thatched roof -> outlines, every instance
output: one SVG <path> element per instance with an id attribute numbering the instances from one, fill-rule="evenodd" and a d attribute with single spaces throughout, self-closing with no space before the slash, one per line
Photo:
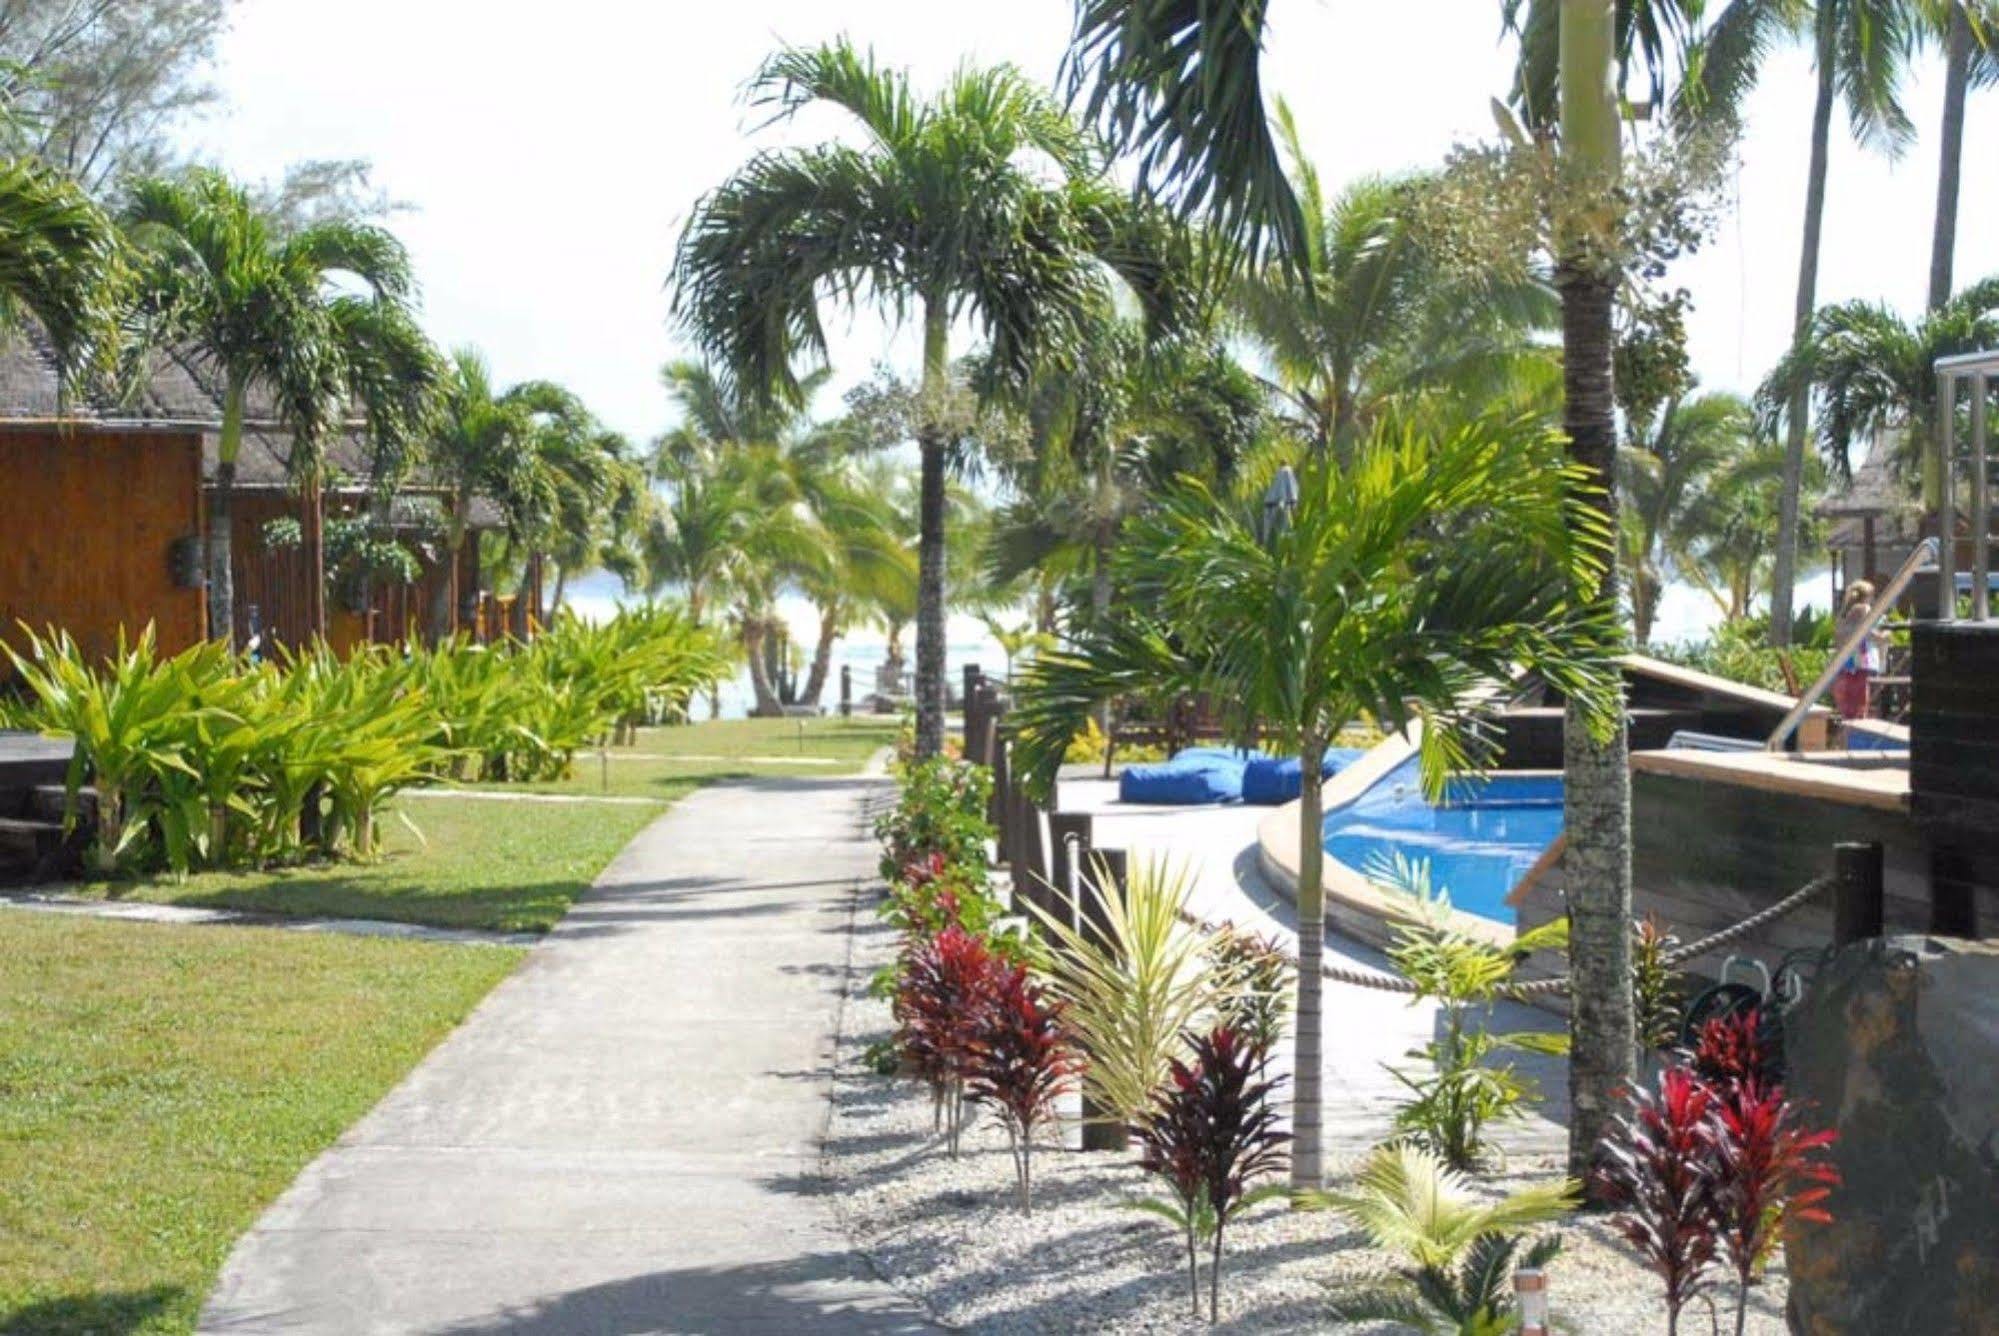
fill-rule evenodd
<path id="1" fill-rule="evenodd" d="M 138 383 L 117 393 L 106 387 L 87 388 L 78 394 L 62 395 L 51 346 L 32 324 L 0 331 L 0 432 L 10 423 L 65 421 L 139 429 L 192 428 L 202 432 L 204 477 L 212 481 L 217 466 L 222 420 L 222 389 L 212 369 L 190 353 L 165 350 L 149 351 Z M 245 434 L 238 458 L 237 488 L 247 490 L 289 489 L 292 433 L 284 427 L 267 393 L 254 386 L 247 397 Z M 370 444 L 358 424 L 351 424 L 326 442 L 325 456 L 331 490 L 363 492 L 374 462 Z M 476 527 L 496 527 L 501 520 L 496 506 L 484 498 L 475 500 L 473 521 Z M 404 494 L 434 492 L 440 489 L 419 470 L 398 489 Z"/>

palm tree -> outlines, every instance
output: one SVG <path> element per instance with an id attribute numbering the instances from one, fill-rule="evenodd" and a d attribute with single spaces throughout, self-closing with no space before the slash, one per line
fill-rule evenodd
<path id="1" fill-rule="evenodd" d="M 115 338 L 119 311 L 118 281 L 122 270 L 120 239 L 113 224 L 79 187 L 50 169 L 26 160 L 0 161 L 0 325 L 16 323 L 23 312 L 34 318 L 49 339 L 65 389 L 72 385 L 82 365 Z"/>
<path id="2" fill-rule="evenodd" d="M 797 362 L 823 358 L 822 296 L 852 305 L 866 297 L 898 319 L 915 316 L 923 332 L 917 672 L 917 752 L 927 757 L 941 750 L 944 706 L 946 473 L 953 449 L 937 407 L 947 397 L 952 325 L 968 319 L 986 334 L 992 368 L 1008 383 L 1023 383 L 1033 366 L 1077 347 L 1081 314 L 1103 296 L 1105 259 L 1131 259 L 1142 240 L 1123 192 L 1106 183 L 1095 145 L 1041 91 L 1011 67 L 959 70 L 936 98 L 920 100 L 904 74 L 884 69 L 843 40 L 821 48 L 784 50 L 769 60 L 750 85 L 750 100 L 784 119 L 809 106 L 834 107 L 850 115 L 866 142 L 762 153 L 697 205 L 676 254 L 674 307 L 708 355 L 756 401 L 798 402 Z"/>
<path id="3" fill-rule="evenodd" d="M 1830 124 L 1835 101 L 1844 101 L 1854 135 L 1864 144 L 1898 154 L 1914 136 L 1914 129 L 1900 102 L 1900 87 L 1915 37 L 1916 13 L 1909 0 L 1815 0 L 1811 19 L 1816 85 L 1809 170 L 1794 322 L 1794 344 L 1805 342 L 1813 322 L 1828 167 Z M 1793 388 L 1785 419 L 1785 465 L 1780 497 L 1779 528 L 1771 597 L 1771 641 L 1779 648 L 1789 645 L 1799 543 L 1800 503 L 1808 422 L 1809 381 L 1799 381 Z"/>
<path id="4" fill-rule="evenodd" d="M 1783 443 L 1759 436 L 1745 453 L 1715 470 L 1703 495 L 1686 516 L 1675 556 L 1675 572 L 1704 593 L 1726 621 L 1748 619 L 1769 593 L 1774 567 L 1776 523 L 1783 472 Z M 1812 511 L 1825 489 L 1826 468 L 1817 457 L 1808 458 L 1802 493 L 1802 511 L 1808 517 L 1801 527 L 1801 546 L 1805 551 L 1818 549 L 1821 522 Z"/>
<path id="5" fill-rule="evenodd" d="M 1708 394 L 1670 401 L 1650 423 L 1633 424 L 1633 440 L 1619 452 L 1621 539 L 1630 576 L 1635 642 L 1642 647 L 1649 642 L 1659 600 L 1668 583 L 1688 565 L 1688 546 L 1700 536 L 1703 518 L 1713 505 L 1713 493 L 1733 488 L 1739 482 L 1731 468 L 1757 447 L 1755 416 L 1748 402 L 1730 394 Z"/>
<path id="6" fill-rule="evenodd" d="M 1513 379 L 1528 362 L 1553 362 L 1552 349 L 1532 336 L 1553 329 L 1557 309 L 1552 290 L 1540 276 L 1468 272 L 1464 265 L 1443 263 L 1423 233 L 1423 202 L 1432 180 L 1424 176 L 1360 178 L 1328 200 L 1287 109 L 1280 103 L 1277 122 L 1304 220 L 1303 271 L 1277 260 L 1243 275 L 1230 297 L 1239 325 L 1267 353 L 1279 376 L 1274 389 L 1318 448 L 1346 449 L 1389 400 L 1431 390 L 1477 400 Z"/>
<path id="7" fill-rule="evenodd" d="M 1999 83 L 1999 7 L 1990 0 L 1921 0 L 1925 27 L 1943 44 L 1946 74 L 1940 132 L 1938 185 L 1927 303 L 1932 310 L 1945 306 L 1952 291 L 1967 93 L 1973 87 L 1984 88 Z"/>
<path id="8" fill-rule="evenodd" d="M 1140 185 L 1161 187 L 1186 210 L 1211 209 L 1222 238 L 1242 241 L 1250 256 L 1268 248 L 1301 270 L 1307 251 L 1304 216 L 1266 117 L 1258 70 L 1267 17 L 1266 0 L 1235 0 L 1187 9 L 1129 0 L 1082 0 L 1068 67 L 1071 87 L 1114 143 L 1138 149 Z M 1530 117 L 1536 131 L 1559 129 L 1561 174 L 1569 196 L 1585 204 L 1564 209 L 1554 247 L 1564 347 L 1564 417 L 1572 460 L 1595 482 L 1602 531 L 1615 533 L 1615 412 L 1612 365 L 1615 266 L 1590 260 L 1618 253 L 1619 89 L 1633 67 L 1645 67 L 1657 87 L 1668 43 L 1687 29 L 1679 6 L 1662 1 L 1640 13 L 1613 0 L 1516 0 L 1506 6 L 1508 21 L 1533 40 L 1523 42 L 1521 91 L 1554 90 Z M 1629 977 L 1629 790 L 1625 731 L 1615 713 L 1589 721 L 1572 711 L 1567 728 L 1567 867 L 1579 892 L 1572 897 L 1572 1162 L 1584 1170 L 1628 1073 L 1632 1041 Z M 1613 619 L 1617 606 L 1615 562 L 1604 563 L 1595 614 Z M 1316 998 L 1300 994 L 1300 1027 L 1322 1026 Z"/>
<path id="9" fill-rule="evenodd" d="M 1357 446 L 1351 466 L 1324 455 L 1307 465 L 1290 520 L 1272 532 L 1260 500 L 1234 501 L 1191 479 L 1127 527 L 1117 553 L 1118 574 L 1130 595 L 1120 617 L 1085 632 L 1071 649 L 1040 654 L 1023 674 L 1016 717 L 1023 774 L 1049 779 L 1090 710 L 1103 700 L 1135 689 L 1201 692 L 1228 712 L 1232 726 L 1298 752 L 1302 758 L 1293 1182 L 1314 1189 L 1322 1179 L 1324 885 L 1320 774 L 1325 749 L 1338 729 L 1365 712 L 1391 731 L 1422 723 L 1423 773 L 1433 789 L 1476 758 L 1469 730 L 1475 689 L 1536 665 L 1572 699 L 1598 709 L 1614 698 L 1613 623 L 1591 597 L 1609 557 L 1607 532 L 1593 511 L 1570 498 L 1582 472 L 1562 465 L 1554 433 L 1517 419 L 1477 423 L 1435 440 L 1388 422 Z"/>
<path id="10" fill-rule="evenodd" d="M 478 350 L 464 346 L 453 353 L 438 398 L 438 409 L 423 453 L 432 478 L 447 491 L 442 528 L 452 576 L 437 583 L 428 617 L 432 639 L 447 637 L 454 623 L 453 601 L 462 597 L 456 581 L 477 495 L 499 499 L 510 489 L 511 480 L 527 467 L 529 420 L 520 396 L 512 392 L 496 393 L 489 366 Z"/>
<path id="11" fill-rule="evenodd" d="M 373 333 L 396 334 L 396 358 L 408 370 L 408 308 L 413 288 L 406 251 L 381 228 L 342 221 L 321 222 L 283 236 L 254 206 L 247 192 L 217 172 L 195 171 L 182 178 L 142 180 L 133 186 L 122 219 L 143 256 L 141 308 L 158 336 L 211 365 L 222 381 L 222 422 L 208 543 L 210 633 L 233 641 L 234 605 L 230 550 L 232 505 L 248 397 L 254 387 L 268 394 L 281 420 L 295 435 L 294 459 L 308 487 L 315 480 L 320 444 L 342 424 L 352 395 L 387 362 L 358 343 Z M 337 284 L 345 278 L 365 287 L 366 299 L 340 296 Z M 316 522 L 307 533 L 314 572 L 322 570 Z M 310 581 L 317 602 L 324 577 Z M 315 520 L 317 507 L 309 502 L 304 511 Z"/>
<path id="12" fill-rule="evenodd" d="M 1821 449 L 1837 477 L 1851 477 L 1856 443 L 1884 432 L 1898 433 L 1903 446 L 1898 462 L 1905 480 L 1914 483 L 1922 472 L 1923 443 L 1929 439 L 1937 409 L 1935 362 L 1941 357 L 1999 346 L 1999 275 L 1967 287 L 1944 305 L 1910 322 L 1882 303 L 1856 300 L 1819 310 L 1800 343 L 1773 370 L 1758 394 L 1767 415 L 1792 412 L 1802 386 L 1817 394 L 1815 427 Z"/>

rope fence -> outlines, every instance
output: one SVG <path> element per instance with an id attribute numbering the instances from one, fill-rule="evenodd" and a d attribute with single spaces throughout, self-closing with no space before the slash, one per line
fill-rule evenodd
<path id="1" fill-rule="evenodd" d="M 1678 966 L 1729 944 L 1797 910 L 1832 887 L 1834 878 L 1822 875 L 1768 907 L 1732 925 L 1665 954 L 1665 964 Z M 1368 969 L 1322 963 L 1321 974 L 1326 979 L 1363 988 L 1406 995 L 1416 994 L 1417 986 L 1405 979 Z M 1497 991 L 1500 996 L 1516 999 L 1567 992 L 1573 981 L 1569 975 L 1506 985 Z M 1206 933 L 1233 925 L 1211 922 L 1183 912 L 1182 920 Z M 1294 968 L 1298 963 L 1295 952 L 1285 952 Z"/>

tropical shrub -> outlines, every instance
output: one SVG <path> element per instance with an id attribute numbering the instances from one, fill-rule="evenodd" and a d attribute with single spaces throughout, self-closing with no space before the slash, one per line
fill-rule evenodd
<path id="1" fill-rule="evenodd" d="M 964 1085 L 967 1099 L 994 1110 L 1009 1133 L 1021 1211 L 1032 1210 L 1032 1144 L 1035 1133 L 1054 1118 L 1055 1101 L 1070 1089 L 1083 1063 L 1071 1042 L 1063 1020 L 1061 1003 L 1047 996 L 1022 965 L 998 967 L 983 1005 L 972 1019 L 967 1047 Z"/>
<path id="2" fill-rule="evenodd" d="M 1094 908 L 1084 931 L 1030 903 L 1049 945 L 1040 966 L 1055 994 L 1066 1004 L 1069 1023 L 1089 1061 L 1083 1087 L 1100 1108 L 1129 1128 L 1147 1114 L 1175 1059 L 1186 1053 L 1189 1035 L 1199 1034 L 1219 1002 L 1216 981 L 1207 959 L 1207 936 L 1187 922 L 1186 906 L 1192 883 L 1188 870 L 1157 858 L 1134 858 L 1121 893 L 1102 869 L 1086 881 Z"/>
<path id="3" fill-rule="evenodd" d="M 1201 1314 L 1200 1253 L 1204 1242 L 1210 1253 L 1208 1319 L 1217 1322 L 1225 1228 L 1241 1211 L 1259 1201 L 1287 1193 L 1282 1182 L 1254 1188 L 1252 1180 L 1283 1172 L 1288 1134 L 1278 1130 L 1278 1113 L 1272 1098 L 1281 1079 L 1268 1077 L 1268 1051 L 1223 1026 L 1189 1041 L 1190 1058 L 1169 1060 L 1168 1078 L 1135 1129 L 1143 1150 L 1142 1166 L 1169 1187 L 1171 1200 L 1149 1199 L 1132 1204 L 1167 1220 L 1182 1231 L 1194 1316 Z"/>
<path id="4" fill-rule="evenodd" d="M 1715 1111 L 1720 1130 L 1715 1142 L 1718 1171 L 1714 1200 L 1721 1254 L 1737 1280 L 1736 1334 L 1745 1330 L 1748 1291 L 1793 1222 L 1830 1223 L 1831 1217 L 1823 1205 L 1841 1178 L 1824 1156 L 1836 1138 L 1832 1130 L 1806 1130 L 1780 1087 L 1764 1087 L 1750 1079 L 1724 1095 Z"/>
<path id="5" fill-rule="evenodd" d="M 1613 1118 L 1611 1133 L 1601 1148 L 1596 1180 L 1604 1200 L 1622 1210 L 1617 1228 L 1645 1265 L 1663 1281 L 1669 1336 L 1674 1336 L 1684 1306 L 1711 1285 L 1720 1242 L 1716 1093 L 1685 1066 L 1673 1065 L 1660 1072 L 1655 1090 L 1634 1090 L 1629 1111 Z"/>
<path id="6" fill-rule="evenodd" d="M 876 821 L 875 834 L 883 847 L 880 871 L 884 879 L 894 879 L 903 868 L 936 854 L 952 866 L 983 869 L 986 864 L 986 842 L 994 836 L 986 815 L 992 784 L 991 772 L 987 768 L 940 757 L 910 765 L 902 773 L 902 785 L 897 805 Z"/>
<path id="7" fill-rule="evenodd" d="M 601 737 L 640 699 L 680 699 L 727 668 L 711 635 L 667 610 L 653 609 L 591 628 L 567 619 L 534 645 L 479 646 L 460 640 L 431 649 L 367 647 L 342 657 L 323 644 L 254 662 L 213 641 L 162 657 L 150 626 L 102 662 L 92 662 L 64 632 L 30 635 L 24 655 L 8 651 L 25 691 L 13 721 L 74 740 L 68 820 L 79 820 L 84 785 L 95 787 L 96 827 L 89 863 L 102 873 L 268 864 L 316 854 L 369 857 L 377 847 L 376 818 L 398 791 L 443 777 L 548 777 L 565 772 L 577 747 Z"/>
<path id="8" fill-rule="evenodd" d="M 1275 939 L 1251 934 L 1224 923 L 1209 941 L 1205 957 L 1216 984 L 1218 1016 L 1221 1024 L 1263 1049 L 1274 1049 L 1282 1039 L 1285 1022 L 1289 1014 L 1295 971 L 1289 955 Z"/>
<path id="9" fill-rule="evenodd" d="M 1696 1075 L 1723 1096 L 1732 1096 L 1741 1086 L 1753 1084 L 1765 1088 L 1781 1088 L 1784 1072 L 1780 1041 L 1770 1031 L 1769 1013 L 1758 1007 L 1749 1007 L 1739 1012 L 1713 1017 L 1704 1022 L 1695 1036 L 1695 1045 L 1688 1058 Z"/>
<path id="10" fill-rule="evenodd" d="M 1463 1176 L 1427 1148 L 1403 1144 L 1379 1147 L 1359 1173 L 1354 1191 L 1310 1193 L 1302 1204 L 1312 1208 L 1337 1210 L 1364 1231 L 1374 1246 L 1405 1258 L 1398 1284 L 1360 1291 L 1339 1303 L 1335 1316 L 1343 1322 L 1399 1322 L 1429 1333 L 1450 1333 L 1454 1336 L 1495 1336 L 1517 1328 L 1510 1283 L 1515 1266 L 1542 1267 L 1560 1251 L 1560 1236 L 1548 1236 L 1522 1249 L 1526 1229 L 1559 1219 L 1577 1204 L 1577 1184 L 1565 1180 L 1531 1187 L 1492 1203 L 1474 1199 Z"/>
<path id="11" fill-rule="evenodd" d="M 893 1008 L 897 1048 L 906 1067 L 931 1085 L 935 1123 L 946 1133 L 948 1150 L 954 1158 L 959 1152 L 966 1081 L 971 1073 L 973 1049 L 1005 967 L 984 940 L 953 925 L 929 939 L 912 944 L 905 952 Z"/>
<path id="12" fill-rule="evenodd" d="M 1433 1151 L 1455 1170 L 1473 1170 L 1490 1158 L 1487 1128 L 1495 1122 L 1519 1119 L 1536 1093 L 1535 1083 L 1502 1058 L 1510 1053 L 1566 1054 L 1567 1034 L 1537 1032 L 1497 1033 L 1486 1023 L 1491 1007 L 1511 981 L 1518 966 L 1538 950 L 1566 948 L 1567 920 L 1556 920 L 1518 935 L 1508 947 L 1496 946 L 1451 929 L 1449 897 L 1429 890 L 1427 865 L 1403 866 L 1392 871 L 1396 888 L 1412 892 L 1411 908 L 1400 917 L 1388 958 L 1397 971 L 1415 987 L 1412 1004 L 1435 1000 L 1440 1009 L 1436 1037 L 1408 1055 L 1422 1064 L 1416 1076 L 1389 1065 L 1387 1069 L 1414 1096 L 1397 1110 L 1394 1126 L 1401 1135 Z"/>
<path id="13" fill-rule="evenodd" d="M 1668 954 L 1680 944 L 1654 917 L 1633 923 L 1632 958 L 1634 1019 L 1637 1042 L 1642 1053 L 1662 1053 L 1677 1041 L 1686 990 L 1684 977 L 1668 963 Z"/>

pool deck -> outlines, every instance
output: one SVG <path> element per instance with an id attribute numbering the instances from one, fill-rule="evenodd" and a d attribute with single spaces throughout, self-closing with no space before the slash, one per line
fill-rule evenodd
<path id="1" fill-rule="evenodd" d="M 1296 950 L 1296 908 L 1267 873 L 1259 827 L 1291 813 L 1291 845 L 1296 846 L 1296 809 L 1240 806 L 1144 806 L 1119 803 L 1116 781 L 1065 776 L 1059 785 L 1060 809 L 1093 814 L 1095 844 L 1187 860 L 1194 878 L 1189 910 L 1201 918 L 1276 937 L 1289 949 Z M 1326 1139 L 1330 1155 L 1358 1158 L 1388 1135 L 1394 1109 L 1408 1094 L 1383 1065 L 1412 1066 L 1405 1055 L 1434 1036 L 1438 1009 L 1434 1003 L 1411 1003 L 1405 996 L 1330 980 L 1326 984 Z M 1566 1107 L 1566 1062 L 1522 1054 L 1515 1064 L 1539 1082 L 1542 1108 L 1524 1121 L 1497 1129 L 1494 1139 L 1508 1155 L 1563 1154 L 1567 1130 L 1553 1117 Z M 1342 932 L 1336 917 L 1326 940 L 1327 962 L 1393 973 L 1381 951 Z M 1549 1031 L 1561 1021 L 1527 1006 L 1504 1004 L 1494 1010 L 1498 1029 Z M 1288 1048 L 1278 1055 L 1278 1066 L 1288 1074 L 1292 1059 Z M 1371 754 L 1337 777 L 1339 781 L 1372 762 Z"/>

